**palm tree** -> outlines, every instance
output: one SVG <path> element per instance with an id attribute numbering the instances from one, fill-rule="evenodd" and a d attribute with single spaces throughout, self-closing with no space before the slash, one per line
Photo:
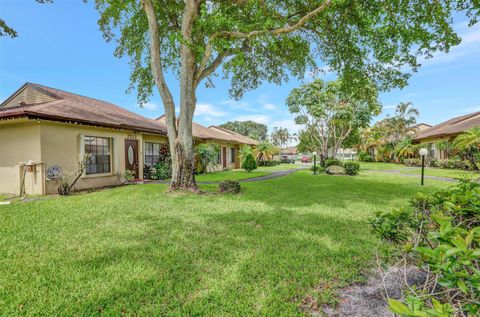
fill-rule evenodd
<path id="1" fill-rule="evenodd" d="M 258 161 L 265 160 L 266 157 L 268 159 L 269 156 L 274 154 L 276 149 L 275 148 L 272 144 L 267 141 L 263 141 L 259 143 L 258 143 L 255 149 L 254 148 L 254 153 L 257 160 Z"/>
<path id="2" fill-rule="evenodd" d="M 402 102 L 397 105 L 395 113 L 397 128 L 400 135 L 402 136 L 411 130 L 411 127 L 416 124 L 416 120 L 419 115 L 418 109 L 414 108 L 412 102 Z"/>
<path id="3" fill-rule="evenodd" d="M 399 158 L 408 158 L 415 155 L 418 146 L 412 143 L 412 139 L 407 137 L 401 141 L 396 145 L 395 150 L 396 153 Z"/>
<path id="4" fill-rule="evenodd" d="M 480 148 L 480 127 L 474 127 L 459 135 L 455 139 L 453 144 L 456 149 L 462 151 L 463 155 L 469 160 L 472 166 L 476 171 L 480 170 L 476 163 L 476 159 L 475 158 L 476 154 Z"/>

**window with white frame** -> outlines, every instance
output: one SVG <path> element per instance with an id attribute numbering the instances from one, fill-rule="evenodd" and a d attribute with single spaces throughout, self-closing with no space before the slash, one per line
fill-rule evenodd
<path id="1" fill-rule="evenodd" d="M 160 150 L 161 144 L 159 143 L 145 142 L 144 147 L 144 164 L 149 167 L 152 167 L 160 161 Z"/>
<path id="2" fill-rule="evenodd" d="M 86 164 L 86 168 L 85 172 L 87 175 L 96 174 L 102 174 L 111 172 L 111 161 L 112 163 L 111 149 L 112 143 L 111 138 L 90 136 L 84 136 L 84 154 L 89 155 L 89 159 Z"/>

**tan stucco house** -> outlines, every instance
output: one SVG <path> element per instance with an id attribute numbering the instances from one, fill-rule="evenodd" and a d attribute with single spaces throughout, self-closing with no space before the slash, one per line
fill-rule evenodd
<path id="1" fill-rule="evenodd" d="M 448 149 L 439 147 L 440 143 L 451 142 L 459 135 L 472 128 L 480 126 L 480 112 L 475 112 L 465 115 L 456 117 L 426 129 L 421 130 L 415 137 L 414 141 L 423 145 L 429 152 L 429 157 L 439 159 L 449 159 L 449 153 Z"/>
<path id="2" fill-rule="evenodd" d="M 61 171 L 75 170 L 78 158 L 85 154 L 90 154 L 90 159 L 85 172 L 75 186 L 75 190 L 94 188 L 116 185 L 120 183 L 126 170 L 133 170 L 137 179 L 143 179 L 143 169 L 146 164 L 154 164 L 159 145 L 167 143 L 166 126 L 162 119 L 155 120 L 147 118 L 107 102 L 32 83 L 26 83 L 0 105 L 0 193 L 9 194 L 18 194 L 22 191 L 27 194 L 51 194 L 57 192 L 57 181 L 48 178 L 52 170 Z M 238 148 L 244 144 L 255 145 L 257 141 L 215 126 L 207 128 L 195 123 L 194 132 L 195 142 L 215 142 L 221 146 L 219 164 L 212 169 L 217 170 L 239 167 L 238 156 Z"/>

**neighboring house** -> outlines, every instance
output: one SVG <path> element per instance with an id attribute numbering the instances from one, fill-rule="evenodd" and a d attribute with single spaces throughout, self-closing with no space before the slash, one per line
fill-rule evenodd
<path id="1" fill-rule="evenodd" d="M 229 169 L 240 168 L 241 164 L 238 157 L 240 146 L 246 144 L 252 146 L 256 145 L 258 141 L 226 129 L 215 126 L 205 127 L 197 123 L 193 123 L 193 134 L 197 144 L 202 142 L 207 143 L 216 143 L 219 147 L 218 164 L 208 167 L 208 172 Z M 163 115 L 155 120 L 165 125 L 165 116 Z"/>
<path id="2" fill-rule="evenodd" d="M 444 144 L 450 143 L 460 134 L 471 128 L 480 126 L 480 112 L 475 112 L 473 113 L 453 118 L 439 124 L 423 130 L 418 133 L 415 138 L 414 141 L 421 144 L 429 150 L 429 157 L 440 159 L 445 159 L 449 158 L 449 149 Z"/>
<path id="3" fill-rule="evenodd" d="M 126 170 L 134 171 L 136 179 L 143 179 L 143 168 L 146 163 L 154 164 L 157 157 L 160 146 L 168 144 L 166 125 L 160 121 L 147 118 L 107 102 L 32 83 L 26 83 L 0 105 L 0 193 L 19 194 L 22 188 L 26 194 L 56 194 L 58 185 L 53 176 L 60 171 L 74 171 L 78 160 L 84 153 L 91 156 L 85 172 L 75 186 L 75 190 L 110 186 L 119 184 Z M 207 128 L 195 124 L 194 142 L 215 142 L 222 145 L 219 169 L 238 167 L 237 150 L 239 145 L 245 144 L 255 145 L 256 141 L 236 134 L 230 131 L 218 132 L 215 127 Z"/>
<path id="4" fill-rule="evenodd" d="M 293 161 L 293 163 L 296 159 L 297 151 L 297 147 L 295 146 L 291 146 L 293 147 L 289 147 L 280 150 L 280 160 L 286 160 Z"/>
<path id="5" fill-rule="evenodd" d="M 411 130 L 407 133 L 409 134 L 413 136 L 414 136 L 427 129 L 433 126 L 430 125 L 425 123 L 419 123 L 412 126 L 411 125 Z"/>

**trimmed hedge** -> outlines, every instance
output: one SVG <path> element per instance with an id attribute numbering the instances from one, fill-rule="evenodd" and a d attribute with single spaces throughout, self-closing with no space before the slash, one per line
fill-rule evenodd
<path id="1" fill-rule="evenodd" d="M 344 167 L 347 175 L 352 175 L 350 176 L 358 175 L 359 173 L 360 168 L 360 164 L 357 162 L 352 161 L 348 161 L 344 163 Z"/>
<path id="2" fill-rule="evenodd" d="M 258 162 L 258 166 L 275 166 L 281 164 L 281 161 L 277 160 L 263 160 Z"/>
<path id="3" fill-rule="evenodd" d="M 323 166 L 326 168 L 330 166 L 339 166 L 343 167 L 343 164 L 341 160 L 330 158 L 328 158 L 324 160 L 324 162 Z"/>

